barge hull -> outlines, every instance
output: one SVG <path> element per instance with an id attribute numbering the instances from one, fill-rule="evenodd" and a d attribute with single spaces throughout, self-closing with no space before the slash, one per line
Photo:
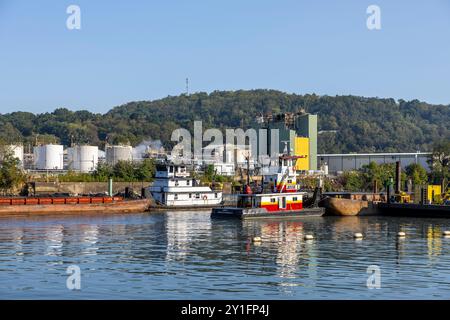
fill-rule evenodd
<path id="1" fill-rule="evenodd" d="M 319 202 L 319 206 L 325 208 L 325 214 L 333 216 L 365 216 L 378 215 L 376 204 L 365 200 L 356 200 L 352 199 L 340 198 L 326 197 Z"/>
<path id="2" fill-rule="evenodd" d="M 446 218 L 450 218 L 450 206 L 440 205 L 417 204 L 401 203 L 380 203 L 377 205 L 379 214 L 387 216 L 393 216 L 416 217 L 429 217 Z"/>
<path id="3" fill-rule="evenodd" d="M 120 201 L 118 202 L 93 204 L 60 204 L 38 205 L 10 205 L 0 206 L 0 216 L 29 215 L 43 215 L 56 214 L 60 215 L 71 214 L 80 214 L 99 213 L 103 214 L 120 213 L 135 213 L 148 211 L 151 201 L 147 199 L 147 200 Z"/>
<path id="4" fill-rule="evenodd" d="M 323 208 L 304 208 L 300 210 L 278 211 L 268 211 L 263 208 L 246 208 L 224 207 L 219 208 L 213 208 L 211 216 L 213 218 L 228 218 L 251 219 L 261 219 L 268 218 L 272 219 L 291 218 L 299 218 L 315 216 L 316 217 L 324 215 L 325 209 Z"/>

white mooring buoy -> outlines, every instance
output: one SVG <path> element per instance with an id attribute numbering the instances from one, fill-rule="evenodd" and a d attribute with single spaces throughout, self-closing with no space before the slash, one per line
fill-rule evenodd
<path id="1" fill-rule="evenodd" d="M 307 240 L 313 240 L 314 239 L 313 235 L 308 234 L 304 236 L 304 239 Z"/>
<path id="2" fill-rule="evenodd" d="M 355 239 L 362 239 L 363 238 L 363 234 L 361 233 L 355 233 L 354 236 Z"/>
<path id="3" fill-rule="evenodd" d="M 406 235 L 406 233 L 404 232 L 398 232 L 397 235 L 399 237 L 405 237 Z"/>

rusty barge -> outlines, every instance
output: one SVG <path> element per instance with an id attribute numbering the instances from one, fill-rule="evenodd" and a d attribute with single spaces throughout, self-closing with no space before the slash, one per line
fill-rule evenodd
<path id="1" fill-rule="evenodd" d="M 384 200 L 384 196 L 379 194 L 360 192 L 325 192 L 318 205 L 326 209 L 326 215 L 345 216 L 368 215 L 377 215 L 377 203 L 378 203 Z"/>
<path id="2" fill-rule="evenodd" d="M 99 213 L 103 214 L 120 213 L 135 213 L 148 211 L 151 205 L 151 200 L 147 199 L 131 200 L 126 200 L 122 197 L 116 197 L 107 196 L 103 197 L 22 197 L 0 198 L 0 216 L 25 215 L 43 215 L 56 214 L 60 215 L 71 214 L 84 214 Z"/>

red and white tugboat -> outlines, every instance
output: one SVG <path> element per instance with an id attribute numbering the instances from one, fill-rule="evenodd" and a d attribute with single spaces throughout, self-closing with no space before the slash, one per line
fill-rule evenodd
<path id="1" fill-rule="evenodd" d="M 263 190 L 270 190 L 267 192 L 253 193 L 249 185 L 249 180 L 245 188 L 244 193 L 238 195 L 237 207 L 222 207 L 212 208 L 211 218 L 219 218 L 229 217 L 245 219 L 248 218 L 276 218 L 314 216 L 322 216 L 324 213 L 324 208 L 314 207 L 305 208 L 303 200 L 307 193 L 299 191 L 297 181 L 297 176 L 294 163 L 298 156 L 293 156 L 283 155 L 279 157 L 279 162 L 277 167 L 269 167 L 269 172 L 263 175 Z"/>

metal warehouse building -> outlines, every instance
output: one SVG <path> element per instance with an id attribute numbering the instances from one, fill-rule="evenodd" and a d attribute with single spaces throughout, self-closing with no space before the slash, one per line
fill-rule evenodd
<path id="1" fill-rule="evenodd" d="M 328 172 L 334 174 L 339 172 L 357 170 L 370 163 L 371 162 L 376 162 L 377 164 L 394 163 L 399 160 L 403 169 L 411 163 L 416 163 L 421 165 L 428 171 L 430 171 L 429 165 L 427 161 L 432 153 L 422 153 L 418 152 L 416 153 L 380 153 L 350 154 L 318 154 L 317 159 L 320 166 L 327 164 L 328 166 Z"/>

